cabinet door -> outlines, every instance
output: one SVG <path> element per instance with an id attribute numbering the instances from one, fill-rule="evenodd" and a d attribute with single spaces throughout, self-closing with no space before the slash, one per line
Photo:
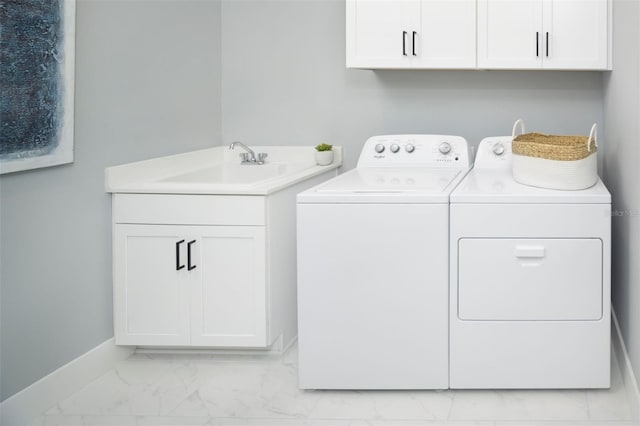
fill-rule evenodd
<path id="1" fill-rule="evenodd" d="M 478 67 L 492 69 L 536 69 L 542 67 L 543 46 L 542 21 L 543 4 L 541 0 L 478 0 Z"/>
<path id="2" fill-rule="evenodd" d="M 607 0 L 544 0 L 544 43 L 545 47 L 543 61 L 545 69 L 607 69 L 608 63 L 607 57 L 608 41 L 608 5 Z"/>
<path id="3" fill-rule="evenodd" d="M 421 32 L 417 35 L 415 48 L 417 56 L 414 66 L 424 68 L 476 68 L 476 0 L 422 0 L 421 5 Z"/>
<path id="4" fill-rule="evenodd" d="M 191 298 L 192 321 L 191 343 L 195 346 L 256 347 L 266 347 L 266 302 L 265 228 L 260 226 L 225 226 L 223 227 L 201 227 L 199 240 L 192 248 L 194 257 L 198 263 L 194 263 L 198 277 Z"/>
<path id="5" fill-rule="evenodd" d="M 420 32 L 420 0 L 346 0 L 346 64 L 348 68 L 409 68 L 413 56 L 413 32 Z"/>
<path id="6" fill-rule="evenodd" d="M 179 268 L 178 261 L 182 266 L 186 261 L 186 247 L 185 234 L 188 227 L 153 225 L 129 225 L 119 224 L 114 227 L 113 253 L 114 265 L 114 329 L 116 344 L 125 345 L 155 345 L 172 346 L 189 344 L 189 277 L 187 268 Z"/>

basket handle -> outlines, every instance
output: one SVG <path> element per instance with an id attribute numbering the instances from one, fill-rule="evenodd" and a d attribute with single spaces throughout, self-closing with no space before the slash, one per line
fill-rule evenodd
<path id="1" fill-rule="evenodd" d="M 588 141 L 587 142 L 587 146 L 588 152 L 591 152 L 591 142 L 593 141 L 596 148 L 598 148 L 596 134 L 597 136 L 597 125 L 598 124 L 594 123 L 591 129 Z"/>
<path id="2" fill-rule="evenodd" d="M 515 139 L 516 135 L 516 130 L 519 124 L 520 128 L 520 134 L 524 134 L 525 132 L 525 124 L 523 120 L 524 119 L 517 119 L 514 124 L 512 130 L 512 140 Z"/>

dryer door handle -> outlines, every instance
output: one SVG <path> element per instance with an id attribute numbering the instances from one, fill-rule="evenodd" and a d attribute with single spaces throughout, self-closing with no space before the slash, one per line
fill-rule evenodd
<path id="1" fill-rule="evenodd" d="M 545 258 L 545 246 L 515 246 L 515 256 L 518 258 Z"/>

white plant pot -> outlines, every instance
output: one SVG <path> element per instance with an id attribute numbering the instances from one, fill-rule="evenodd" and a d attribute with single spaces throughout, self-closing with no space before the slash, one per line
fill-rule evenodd
<path id="1" fill-rule="evenodd" d="M 330 165 L 333 161 L 333 157 L 334 157 L 332 149 L 328 151 L 316 151 L 315 156 L 316 164 L 319 165 L 323 166 Z"/>

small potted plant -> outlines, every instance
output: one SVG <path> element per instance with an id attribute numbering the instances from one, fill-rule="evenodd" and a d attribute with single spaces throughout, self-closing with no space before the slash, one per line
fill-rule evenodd
<path id="1" fill-rule="evenodd" d="M 315 159 L 317 164 L 323 166 L 331 164 L 333 161 L 333 156 L 332 145 L 324 143 L 321 143 L 315 147 L 316 151 L 315 155 Z"/>

